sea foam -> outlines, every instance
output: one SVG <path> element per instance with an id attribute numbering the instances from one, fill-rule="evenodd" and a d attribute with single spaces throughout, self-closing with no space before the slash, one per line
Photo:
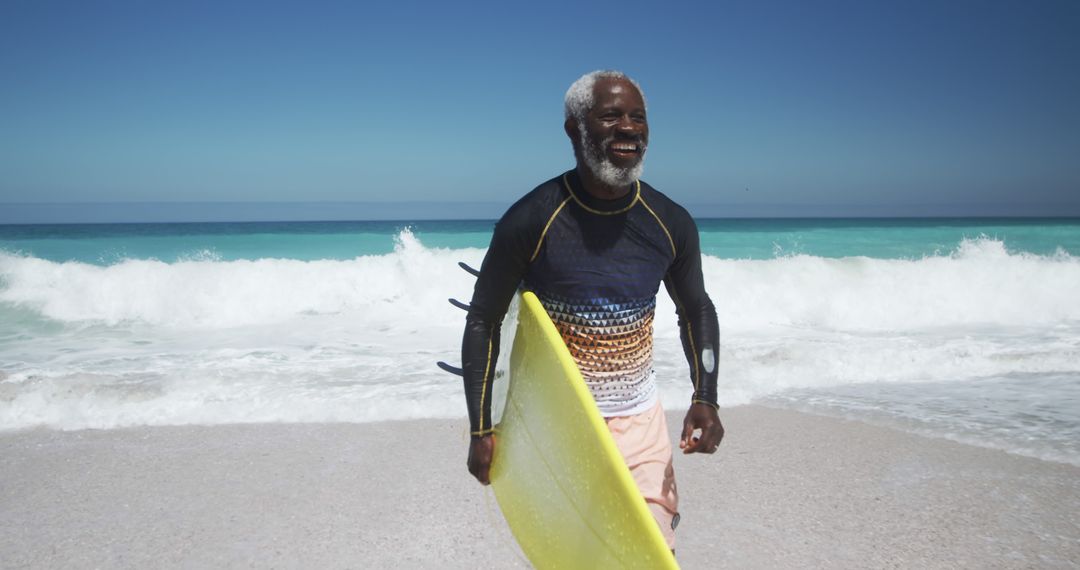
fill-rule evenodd
<path id="1" fill-rule="evenodd" d="M 305 315 L 350 314 L 376 322 L 389 321 L 423 326 L 429 316 L 450 313 L 445 301 L 448 294 L 467 295 L 473 279 L 454 265 L 458 259 L 478 265 L 483 249 L 444 250 L 424 248 L 409 230 L 400 232 L 393 255 L 362 256 L 349 260 L 300 261 L 289 259 L 270 259 L 223 261 L 191 259 L 170 263 L 155 260 L 127 259 L 105 267 L 78 262 L 57 263 L 36 258 L 0 253 L 0 303 L 37 311 L 43 318 L 66 323 L 118 325 L 125 323 L 141 323 L 168 328 L 213 329 L 282 323 Z"/>
<path id="2" fill-rule="evenodd" d="M 149 259 L 125 259 L 104 267 L 0 252 L 0 426 L 0 430 L 43 425 L 62 429 L 195 423 L 206 424 L 263 421 L 363 421 L 464 415 L 460 380 L 434 367 L 436 359 L 458 363 L 464 313 L 445 302 L 449 296 L 468 301 L 475 280 L 455 265 L 460 260 L 478 267 L 485 252 L 480 248 L 446 249 L 425 247 L 409 230 L 400 232 L 393 253 L 334 260 L 267 259 L 224 261 L 206 255 L 168 263 Z M 795 255 L 766 260 L 703 258 L 705 280 L 721 321 L 720 395 L 723 405 L 745 403 L 790 390 L 877 383 L 970 382 L 1015 374 L 1080 377 L 1080 257 L 1009 252 L 1000 240 L 978 238 L 962 240 L 951 252 L 916 259 L 832 258 Z M 675 406 L 687 399 L 690 382 L 678 338 L 673 305 L 661 288 L 657 302 L 655 367 L 663 398 Z"/>
<path id="3" fill-rule="evenodd" d="M 113 326 L 132 321 L 169 328 L 210 329 L 279 323 L 304 315 L 349 313 L 375 321 L 423 327 L 431 317 L 447 314 L 445 297 L 471 295 L 471 278 L 455 266 L 459 259 L 478 266 L 484 252 L 479 249 L 428 249 L 405 229 L 392 254 L 341 260 L 304 261 L 281 259 L 222 261 L 188 260 L 169 263 L 153 260 L 125 260 L 105 267 L 77 262 L 57 263 L 36 258 L 0 253 L 0 303 L 37 312 L 44 318 L 65 323 L 98 323 Z M 1064 254 L 1049 256 L 1007 252 L 1000 241 L 985 239 L 964 240 L 952 254 L 910 260 L 896 260 L 853 257 L 836 259 L 799 255 L 768 260 L 731 260 L 704 256 L 705 280 L 726 331 L 784 326 L 837 330 L 882 331 L 961 326 L 1043 326 L 1080 320 L 1080 259 Z"/>

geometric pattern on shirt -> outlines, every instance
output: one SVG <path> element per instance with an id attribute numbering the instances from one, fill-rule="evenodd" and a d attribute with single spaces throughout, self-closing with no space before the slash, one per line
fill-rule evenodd
<path id="1" fill-rule="evenodd" d="M 636 300 L 588 299 L 568 299 L 544 295 L 538 292 L 538 296 L 578 366 L 597 403 L 634 403 L 650 395 L 653 389 L 652 378 L 653 321 L 655 309 L 655 298 Z"/>

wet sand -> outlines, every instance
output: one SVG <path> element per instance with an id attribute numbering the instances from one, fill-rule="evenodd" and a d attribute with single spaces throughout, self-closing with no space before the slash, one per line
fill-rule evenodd
<path id="1" fill-rule="evenodd" d="M 488 490 L 475 483 L 465 470 L 466 430 L 463 420 L 418 420 L 367 424 L 274 424 L 137 428 L 67 432 L 35 430 L 0 434 L 0 568 L 527 568 Z M 728 435 L 717 456 L 677 456 L 676 465 L 682 499 L 678 560 L 686 568 L 1080 568 L 1080 469 L 855 422 L 757 406 L 721 409 Z M 677 433 L 682 414 L 668 413 L 671 429 Z"/>

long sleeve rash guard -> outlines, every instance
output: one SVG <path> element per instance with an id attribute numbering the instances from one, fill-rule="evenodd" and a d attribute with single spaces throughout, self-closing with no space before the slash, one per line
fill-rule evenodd
<path id="1" fill-rule="evenodd" d="M 715 309 L 704 288 L 698 232 L 692 217 L 680 206 L 647 184 L 639 181 L 628 195 L 616 200 L 599 200 L 583 190 L 573 169 L 540 185 L 513 205 L 498 222 L 475 286 L 466 322 L 462 350 L 464 382 L 472 435 L 478 436 L 492 433 L 490 392 L 499 348 L 499 327 L 518 286 L 535 293 L 560 332 L 604 416 L 632 415 L 648 409 L 657 399 L 652 363 L 653 319 L 659 285 L 662 281 L 676 306 L 683 349 L 690 368 L 694 402 L 717 406 L 716 386 L 719 330 Z"/>

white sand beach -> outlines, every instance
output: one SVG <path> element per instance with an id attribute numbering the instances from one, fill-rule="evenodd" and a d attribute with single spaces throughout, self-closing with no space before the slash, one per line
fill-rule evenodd
<path id="1" fill-rule="evenodd" d="M 419 420 L 368 424 L 270 424 L 141 428 L 75 431 L 33 430 L 0 434 L 0 568 L 527 568 L 498 512 L 492 493 L 474 482 L 465 470 L 465 421 Z M 677 556 L 683 568 L 1072 568 L 1080 566 L 1080 468 L 910 434 L 861 423 L 757 406 L 721 409 L 728 434 L 717 456 L 676 457 L 683 514 Z M 682 414 L 669 413 L 670 428 L 676 432 Z"/>

